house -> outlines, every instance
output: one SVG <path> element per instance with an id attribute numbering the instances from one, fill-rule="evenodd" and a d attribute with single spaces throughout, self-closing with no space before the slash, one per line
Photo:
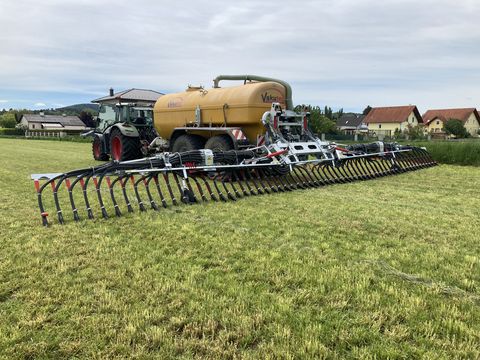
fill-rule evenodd
<path id="1" fill-rule="evenodd" d="M 347 134 L 354 134 L 360 132 L 364 132 L 368 131 L 367 127 L 363 123 L 365 116 L 361 114 L 349 113 L 344 113 L 336 122 L 336 126 L 338 130 L 342 131 Z"/>
<path id="2" fill-rule="evenodd" d="M 423 116 L 426 132 L 431 133 L 443 133 L 444 126 L 447 121 L 453 119 L 462 121 L 464 126 L 471 136 L 477 137 L 480 126 L 480 116 L 478 112 L 475 108 L 458 108 L 454 109 L 446 109 L 428 110 Z"/>
<path id="3" fill-rule="evenodd" d="M 115 93 L 111 87 L 108 95 L 91 101 L 94 103 L 115 105 L 120 102 L 130 102 L 135 103 L 139 106 L 153 106 L 158 98 L 164 94 L 153 90 L 139 89 L 134 88 Z"/>
<path id="4" fill-rule="evenodd" d="M 26 129 L 26 136 L 50 136 L 63 137 L 67 135 L 78 135 L 87 129 L 86 125 L 82 122 L 78 116 L 54 115 L 46 115 L 42 112 L 39 114 L 24 114 L 20 121 L 21 126 Z"/>
<path id="5" fill-rule="evenodd" d="M 423 125 L 423 119 L 416 106 L 414 105 L 410 105 L 406 106 L 380 107 L 371 108 L 365 117 L 364 122 L 368 127 L 369 131 L 377 135 L 388 136 L 392 136 L 396 132 L 402 132 L 410 127 L 421 126 Z"/>

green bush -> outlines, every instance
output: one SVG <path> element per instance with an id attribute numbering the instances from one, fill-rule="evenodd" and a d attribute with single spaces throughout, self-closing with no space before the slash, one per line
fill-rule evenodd
<path id="1" fill-rule="evenodd" d="M 16 122 L 14 114 L 7 114 L 9 113 L 0 116 L 0 128 L 7 128 L 11 129 L 15 128 L 16 124 Z"/>
<path id="2" fill-rule="evenodd" d="M 26 133 L 25 132 L 23 129 L 13 128 L 0 128 L 0 135 L 9 136 L 22 136 Z"/>
<path id="3" fill-rule="evenodd" d="M 62 137 L 31 137 L 25 138 L 24 130 L 15 129 L 0 129 L 0 137 L 20 137 L 27 141 L 35 141 L 39 140 L 58 141 L 77 142 L 86 143 L 92 143 L 92 138 L 88 136 L 87 137 L 83 137 L 76 135 L 69 135 Z M 5 130 L 7 130 L 7 133 L 2 132 Z M 15 130 L 14 131 L 9 130 Z"/>
<path id="4" fill-rule="evenodd" d="M 444 129 L 447 134 L 452 135 L 453 135 L 458 138 L 464 138 L 469 136 L 469 134 L 464 126 L 462 120 L 450 119 L 445 124 Z"/>
<path id="5" fill-rule="evenodd" d="M 421 143 L 415 143 L 414 146 L 424 146 L 427 150 L 437 162 L 447 164 L 467 165 L 480 166 L 480 141 L 476 140 L 470 141 L 436 141 Z"/>
<path id="6" fill-rule="evenodd" d="M 407 129 L 404 130 L 405 135 L 407 135 L 409 139 L 414 140 L 426 139 L 425 138 L 424 131 L 423 127 L 416 125 L 418 126 L 414 126 L 408 125 Z"/>
<path id="7" fill-rule="evenodd" d="M 327 134 L 337 134 L 336 123 L 332 119 L 333 114 L 332 109 L 326 106 L 325 109 L 326 112 L 322 112 L 322 110 L 319 106 L 303 105 L 299 105 L 294 109 L 298 112 L 306 110 L 310 113 L 309 126 L 311 130 L 315 133 L 320 134 L 324 133 Z"/>

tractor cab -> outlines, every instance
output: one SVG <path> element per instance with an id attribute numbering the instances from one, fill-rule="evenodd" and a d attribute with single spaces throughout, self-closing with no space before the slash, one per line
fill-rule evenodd
<path id="1" fill-rule="evenodd" d="M 148 154 L 152 142 L 158 135 L 153 124 L 153 107 L 158 98 L 164 94 L 152 90 L 136 89 L 130 89 L 115 93 L 111 87 L 109 95 L 91 101 L 99 105 L 99 112 L 96 122 L 96 129 L 89 135 L 93 136 L 92 150 L 95 159 L 104 161 L 109 159 L 116 160 L 129 160 L 139 158 Z"/>
<path id="2" fill-rule="evenodd" d="M 100 106 L 99 113 L 96 124 L 96 132 L 103 132 L 111 126 L 118 123 L 134 125 L 136 127 L 153 127 L 153 111 L 152 107 L 141 106 L 137 106 L 133 103 L 119 103 L 117 104 L 103 104 Z"/>
<path id="3" fill-rule="evenodd" d="M 95 128 L 92 149 L 95 160 L 107 160 L 110 156 L 114 160 L 126 160 L 136 158 L 147 155 L 150 143 L 158 136 L 153 125 L 153 107 L 144 105 L 139 107 L 134 103 L 124 103 L 120 102 L 115 104 L 105 103 L 100 106 Z"/>
<path id="4" fill-rule="evenodd" d="M 102 104 L 99 109 L 99 113 L 96 120 L 96 132 L 103 132 L 109 127 L 120 120 L 117 112 L 115 111 L 116 109 L 114 105 L 106 104 Z"/>
<path id="5" fill-rule="evenodd" d="M 125 115 L 126 119 L 126 122 L 132 123 L 135 126 L 141 127 L 144 126 L 153 127 L 153 109 L 150 107 L 138 107 L 134 106 L 127 109 L 128 114 Z"/>

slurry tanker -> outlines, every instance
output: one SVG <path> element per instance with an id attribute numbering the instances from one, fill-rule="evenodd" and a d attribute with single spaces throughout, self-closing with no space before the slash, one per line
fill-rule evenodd
<path id="1" fill-rule="evenodd" d="M 322 141 L 309 130 L 309 112 L 294 112 L 291 87 L 285 81 L 250 75 L 224 75 L 215 78 L 213 88 L 189 87 L 185 92 L 160 96 L 152 108 L 143 108 L 135 104 L 117 104 L 115 121 L 108 124 L 98 136 L 99 149 L 96 154 L 104 160 L 111 156 L 112 161 L 97 166 L 60 173 L 35 174 L 31 176 L 35 186 L 42 224 L 48 226 L 49 209 L 53 209 L 58 222 L 63 224 L 69 217 L 78 222 L 83 218 L 121 216 L 127 212 L 153 210 L 184 204 L 197 204 L 209 201 L 235 201 L 241 198 L 324 186 L 332 184 L 367 180 L 434 166 L 435 162 L 424 148 L 381 142 L 340 146 L 335 143 Z M 239 80 L 244 82 L 239 86 L 220 88 L 221 80 Z M 51 188 L 51 196 L 45 194 Z"/>

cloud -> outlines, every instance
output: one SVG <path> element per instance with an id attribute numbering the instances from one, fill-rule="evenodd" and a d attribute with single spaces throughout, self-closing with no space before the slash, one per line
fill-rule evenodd
<path id="1" fill-rule="evenodd" d="M 0 32 L 1 51 L 0 56 L 0 96 L 10 98 L 12 94 L 34 93 L 49 103 L 88 101 L 106 93 L 111 85 L 117 90 L 131 87 L 150 88 L 164 92 L 181 91 L 189 84 L 211 85 L 211 79 L 222 73 L 251 73 L 284 79 L 293 85 L 295 103 L 325 104 L 359 110 L 368 105 L 383 105 L 415 103 L 421 107 L 477 106 L 475 101 L 480 98 L 480 57 L 478 15 L 480 11 L 480 2 L 472 0 L 459 1 L 449 0 L 386 0 L 380 3 L 372 0 L 303 0 L 295 2 L 295 7 L 285 0 L 244 1 L 231 4 L 218 0 L 206 3 L 193 0 L 173 3 L 163 1 L 143 0 L 121 3 L 111 0 L 85 0 L 78 2 L 53 0 L 35 1 L 3 0 L 0 22 L 9 32 Z M 18 13 L 22 13 L 22 26 L 16 25 Z"/>
<path id="2" fill-rule="evenodd" d="M 0 99 L 0 103 L 8 103 L 9 101 L 10 100 Z"/>
<path id="3" fill-rule="evenodd" d="M 46 104 L 41 102 L 38 102 L 33 105 L 36 107 L 44 107 L 48 106 Z"/>

